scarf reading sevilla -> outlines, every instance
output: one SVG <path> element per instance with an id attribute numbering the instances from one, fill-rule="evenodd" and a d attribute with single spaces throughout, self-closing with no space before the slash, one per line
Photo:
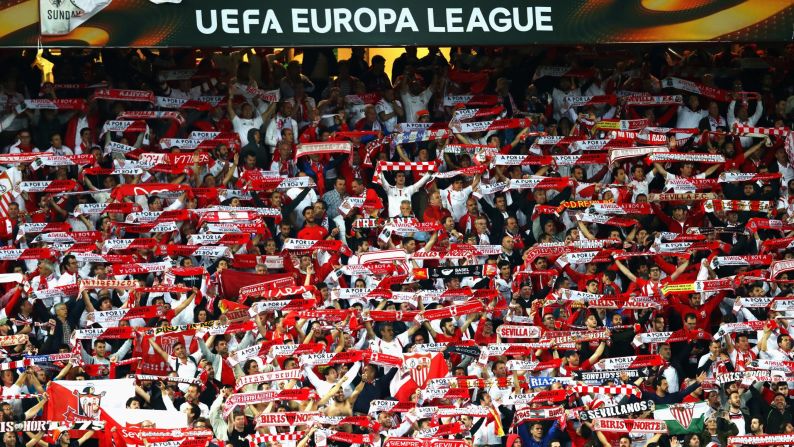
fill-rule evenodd
<path id="1" fill-rule="evenodd" d="M 633 413 L 638 413 L 648 411 L 652 409 L 654 404 L 652 400 L 646 400 L 637 402 L 600 408 L 592 410 L 585 410 L 579 411 L 578 416 L 581 421 L 591 421 L 606 418 L 625 415 Z"/>
<path id="2" fill-rule="evenodd" d="M 306 143 L 298 145 L 297 150 L 296 148 L 294 159 L 296 160 L 301 157 L 314 155 L 335 154 L 351 154 L 353 149 L 351 142 L 322 142 L 320 143 Z"/>
<path id="3" fill-rule="evenodd" d="M 105 100 L 122 101 L 155 103 L 155 96 L 152 91 L 136 90 L 110 89 L 100 89 L 95 91 L 91 97 L 91 100 Z"/>
<path id="4" fill-rule="evenodd" d="M 174 120 L 180 125 L 184 125 L 185 119 L 180 112 L 172 111 L 122 111 L 116 118 L 117 120 L 124 119 L 138 120 L 161 119 Z"/>

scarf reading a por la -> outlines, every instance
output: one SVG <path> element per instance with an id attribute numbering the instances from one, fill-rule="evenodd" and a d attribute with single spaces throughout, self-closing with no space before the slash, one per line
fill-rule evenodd
<path id="1" fill-rule="evenodd" d="M 682 329 L 672 332 L 649 332 L 637 334 L 632 341 L 632 345 L 635 347 L 639 347 L 645 344 L 656 343 L 671 343 L 706 339 L 711 335 L 702 330 L 691 331 L 686 329 Z"/>
<path id="2" fill-rule="evenodd" d="M 600 371 L 607 370 L 622 370 L 656 366 L 661 366 L 665 364 L 665 361 L 657 354 L 651 355 L 643 355 L 622 357 L 618 357 L 603 359 L 594 365 L 594 370 Z"/>
<path id="3" fill-rule="evenodd" d="M 601 153 L 589 153 L 574 155 L 548 155 L 544 156 L 532 155 L 526 155 L 498 154 L 494 156 L 492 163 L 496 166 L 536 165 L 561 166 L 568 166 L 592 164 L 602 164 L 607 162 L 607 152 Z"/>
<path id="4" fill-rule="evenodd" d="M 458 134 L 480 132 L 485 132 L 497 130 L 501 130 L 523 128 L 527 128 L 531 126 L 533 120 L 526 118 L 505 118 L 487 121 L 475 122 L 454 122 L 450 123 L 450 128 L 454 133 Z"/>
<path id="5" fill-rule="evenodd" d="M 576 213 L 576 218 L 583 222 L 594 223 L 604 225 L 617 226 L 626 228 L 631 227 L 637 224 L 637 220 L 629 218 L 611 216 L 587 213 Z"/>
<path id="6" fill-rule="evenodd" d="M 671 190 L 675 193 L 681 193 L 701 191 L 715 188 L 719 186 L 717 179 L 709 179 L 676 177 L 667 179 L 664 188 L 665 191 Z"/>
<path id="7" fill-rule="evenodd" d="M 483 351 L 490 357 L 496 357 L 505 356 L 509 357 L 520 356 L 526 356 L 531 355 L 532 351 L 536 349 L 533 343 L 493 343 L 488 345 Z"/>
<path id="8" fill-rule="evenodd" d="M 455 121 L 465 120 L 490 116 L 499 115 L 505 110 L 504 106 L 499 105 L 494 107 L 484 108 L 460 109 L 455 111 L 452 118 Z"/>
<path id="9" fill-rule="evenodd" d="M 73 180 L 54 180 L 50 181 L 24 181 L 19 184 L 19 190 L 23 192 L 33 193 L 39 193 L 43 192 L 48 193 L 58 193 L 75 190 L 77 187 L 77 182 Z"/>
<path id="10" fill-rule="evenodd" d="M 27 109 L 36 110 L 44 109 L 53 110 L 86 110 L 86 101 L 80 97 L 76 99 L 28 99 L 24 100 Z"/>
<path id="11" fill-rule="evenodd" d="M 613 105 L 613 106 L 617 104 L 617 96 L 613 95 L 593 95 L 587 96 L 569 95 L 564 97 L 564 104 L 570 107 L 577 107 L 593 105 L 600 105 L 604 104 Z"/>
<path id="12" fill-rule="evenodd" d="M 614 215 L 638 214 L 645 215 L 649 215 L 653 214 L 653 210 L 649 203 L 624 203 L 602 202 L 600 203 L 594 203 L 587 207 L 588 212 L 597 214 Z"/>
<path id="13" fill-rule="evenodd" d="M 103 125 L 102 131 L 100 135 L 101 136 L 108 132 L 133 132 L 138 133 L 147 131 L 148 127 L 144 121 L 138 120 L 108 120 Z"/>
<path id="14" fill-rule="evenodd" d="M 444 107 L 452 107 L 458 104 L 463 104 L 466 106 L 493 106 L 499 103 L 499 97 L 496 95 L 470 95 L 446 95 L 443 100 Z"/>
<path id="15" fill-rule="evenodd" d="M 733 323 L 725 323 L 721 324 L 719 330 L 714 335 L 714 339 L 717 340 L 721 339 L 725 335 L 735 333 L 759 331 L 770 325 L 772 329 L 777 328 L 777 324 L 775 320 L 768 321 L 764 320 L 754 320 L 750 321 Z"/>

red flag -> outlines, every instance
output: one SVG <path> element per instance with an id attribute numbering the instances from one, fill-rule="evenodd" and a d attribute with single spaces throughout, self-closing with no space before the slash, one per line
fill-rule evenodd
<path id="1" fill-rule="evenodd" d="M 400 402 L 408 402 L 412 394 L 419 388 L 423 388 L 430 379 L 445 377 L 448 373 L 448 367 L 442 353 L 408 353 L 403 355 L 403 366 L 399 372 L 393 378 L 390 385 L 391 394 Z"/>

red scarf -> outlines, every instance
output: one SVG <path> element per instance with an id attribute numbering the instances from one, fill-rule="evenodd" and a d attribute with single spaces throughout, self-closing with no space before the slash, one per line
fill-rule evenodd
<path id="1" fill-rule="evenodd" d="M 318 162 L 311 161 L 310 166 L 316 175 L 316 179 L 315 179 L 317 186 L 319 194 L 320 195 L 324 194 L 325 190 L 325 186 L 324 167 L 322 163 Z"/>
<path id="2" fill-rule="evenodd" d="M 221 365 L 221 382 L 225 385 L 234 386 L 236 379 L 232 367 L 229 362 L 227 358 L 223 358 Z"/>

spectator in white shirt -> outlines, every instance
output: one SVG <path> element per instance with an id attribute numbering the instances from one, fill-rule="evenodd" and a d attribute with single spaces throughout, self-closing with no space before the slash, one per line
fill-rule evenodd
<path id="1" fill-rule="evenodd" d="M 394 217 L 400 215 L 400 206 L 403 200 L 411 200 L 412 195 L 416 192 L 430 180 L 431 174 L 426 174 L 418 181 L 412 185 L 406 186 L 405 184 L 406 176 L 404 172 L 397 172 L 395 176 L 395 185 L 390 185 L 387 181 L 382 171 L 379 175 L 382 186 L 388 197 L 388 203 L 389 217 Z"/>
<path id="2" fill-rule="evenodd" d="M 250 129 L 259 128 L 263 127 L 275 110 L 274 104 L 270 104 L 264 111 L 264 103 L 260 103 L 260 107 L 256 111 L 256 115 L 253 105 L 247 102 L 241 106 L 240 115 L 236 114 L 233 103 L 233 98 L 237 92 L 236 87 L 232 86 L 229 89 L 228 101 L 227 106 L 229 117 L 232 123 L 234 130 L 238 135 L 241 141 L 241 146 L 248 145 L 248 134 Z M 298 129 L 296 124 L 295 129 Z"/>
<path id="3" fill-rule="evenodd" d="M 736 109 L 736 100 L 734 100 L 729 104 L 727 116 L 729 130 L 733 130 L 735 124 L 750 126 L 755 126 L 761 117 L 763 112 L 763 103 L 757 100 L 754 115 L 749 116 L 748 105 L 745 103 L 741 104 L 737 111 Z M 741 137 L 740 142 L 744 148 L 749 148 L 752 144 L 752 137 Z"/>
<path id="4" fill-rule="evenodd" d="M 293 112 L 293 104 L 287 101 L 284 101 L 279 104 L 277 115 L 268 124 L 265 135 L 265 144 L 273 148 L 281 141 L 283 135 L 281 130 L 288 128 L 292 130 L 294 134 L 298 134 L 298 124 L 296 120 L 292 118 Z"/>
<path id="5" fill-rule="evenodd" d="M 676 125 L 677 128 L 695 129 L 698 128 L 700 121 L 708 115 L 708 111 L 706 110 L 700 109 L 699 99 L 697 95 L 690 95 L 687 99 L 687 107 L 679 107 Z M 690 135 L 681 133 L 675 136 L 679 139 L 688 137 Z"/>
<path id="6" fill-rule="evenodd" d="M 456 176 L 453 180 L 452 185 L 441 191 L 442 206 L 450 211 L 455 222 L 458 222 L 462 216 L 466 215 L 466 203 L 474 188 L 478 186 L 481 175 L 477 174 L 474 178 L 473 184 L 464 188 L 464 180 L 462 176 Z"/>
<path id="7" fill-rule="evenodd" d="M 51 147 L 45 152 L 50 152 L 56 155 L 74 155 L 73 151 L 68 147 L 63 145 L 62 136 L 58 133 L 54 133 L 51 137 Z"/>
<path id="8" fill-rule="evenodd" d="M 412 70 L 407 69 L 406 74 L 400 77 L 397 88 L 399 89 L 402 102 L 405 112 L 405 118 L 406 122 L 416 122 L 418 119 L 417 112 L 428 109 L 428 105 L 433 94 L 433 90 L 430 86 L 422 90 L 422 85 L 414 76 Z"/>
<path id="9" fill-rule="evenodd" d="M 395 126 L 399 121 L 405 117 L 405 112 L 400 101 L 395 98 L 394 91 L 391 87 L 383 91 L 383 98 L 376 104 L 376 111 L 385 131 L 389 133 L 393 132 Z"/>

